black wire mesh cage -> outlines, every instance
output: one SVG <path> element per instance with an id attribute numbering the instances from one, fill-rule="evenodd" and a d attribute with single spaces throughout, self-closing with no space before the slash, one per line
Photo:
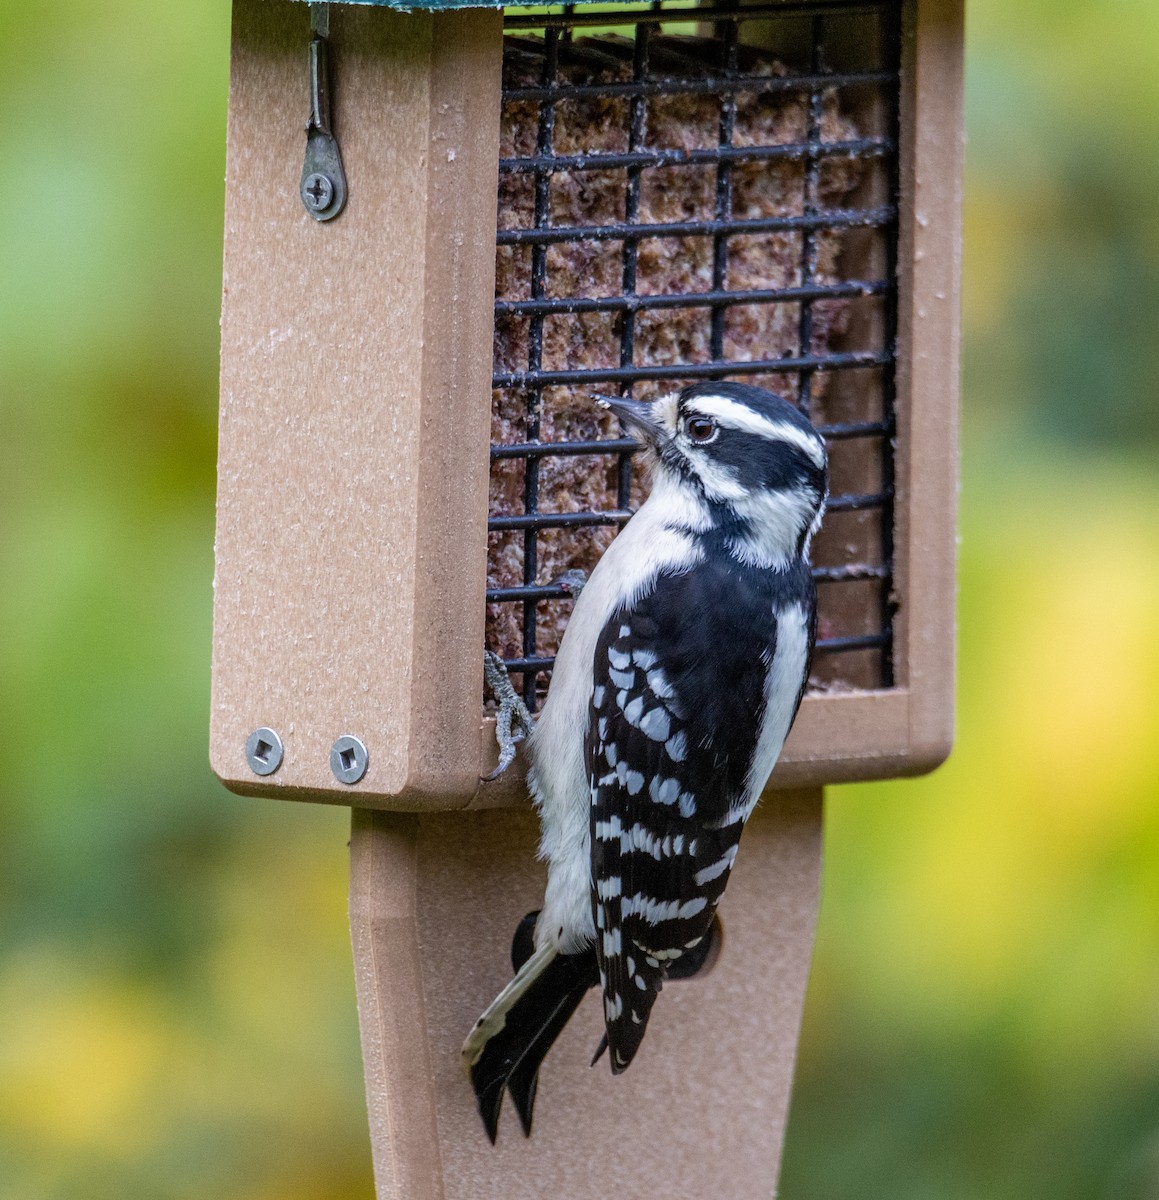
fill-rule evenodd
<path id="1" fill-rule="evenodd" d="M 635 445 L 591 396 L 604 391 L 652 398 L 701 379 L 736 379 L 767 387 L 797 404 L 825 434 L 831 459 L 831 500 L 813 555 L 819 591 L 819 638 L 810 689 L 834 691 L 893 687 L 893 498 L 897 311 L 899 3 L 877 1 L 697 8 L 668 3 L 505 16 L 498 220 L 486 640 L 518 677 L 529 706 L 541 700 L 572 601 L 568 571 L 588 571 L 645 495 L 646 481 L 632 463 Z"/>

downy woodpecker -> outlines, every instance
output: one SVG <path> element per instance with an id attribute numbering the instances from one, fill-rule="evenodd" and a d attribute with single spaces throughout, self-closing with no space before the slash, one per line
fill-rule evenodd
<path id="1" fill-rule="evenodd" d="M 504 1090 L 510 1090 L 525 1132 L 529 1134 L 539 1066 L 590 986 L 602 985 L 607 1045 L 613 1074 L 625 1070 L 640 1046 L 654 1001 L 666 977 L 687 973 L 688 960 L 703 955 L 745 824 L 766 784 L 801 702 L 815 638 L 816 602 L 808 555 L 827 497 L 827 458 L 822 438 L 792 404 L 760 388 L 732 383 L 702 383 L 650 403 L 602 399 L 642 440 L 653 480 L 650 495 L 598 562 L 576 603 L 557 656 L 548 696 L 529 740 L 530 787 L 540 815 L 548 880 L 541 913 L 516 941 L 516 975 L 479 1019 L 462 1050 L 487 1132 L 494 1142 Z"/>

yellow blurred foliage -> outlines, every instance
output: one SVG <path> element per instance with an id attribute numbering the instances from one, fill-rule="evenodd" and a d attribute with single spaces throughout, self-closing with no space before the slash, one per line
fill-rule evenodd
<path id="1" fill-rule="evenodd" d="M 1064 1039 L 1075 1068 L 1130 1024 L 1144 1043 L 1159 1024 L 1159 879 L 1152 880 L 1149 906 L 1140 895 L 1107 893 L 1124 869 L 1133 888 L 1155 867 L 1159 798 L 1159 521 L 1159 487 L 1156 482 L 1087 462 L 1080 496 L 1063 473 L 1022 463 L 1031 484 L 1000 495 L 967 495 L 963 562 L 959 742 L 948 765 L 925 781 L 833 790 L 830 800 L 829 881 L 846 916 L 854 900 L 841 886 L 845 856 L 875 854 L 873 891 L 858 895 L 854 931 L 842 932 L 823 922 L 823 952 L 858 963 L 863 983 L 920 1020 L 976 1022 L 979 1015 L 1021 997 L 1028 1041 L 1055 1047 Z M 869 963 L 885 947 L 893 966 L 884 974 Z"/>
<path id="2" fill-rule="evenodd" d="M 172 1038 L 172 1026 L 156 995 L 123 979 L 96 979 L 63 963 L 29 957 L 23 962 L 6 964 L 0 998 L 6 1029 L 0 1048 L 0 1122 L 43 1152 L 90 1150 L 125 1158 L 141 1154 L 158 1132 L 160 1113 L 149 1108 L 146 1098 L 156 1090 Z"/>

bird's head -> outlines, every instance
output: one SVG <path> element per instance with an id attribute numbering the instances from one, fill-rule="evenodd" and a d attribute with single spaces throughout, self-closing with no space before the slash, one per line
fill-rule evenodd
<path id="1" fill-rule="evenodd" d="M 780 396 L 748 384 L 701 383 L 648 402 L 601 396 L 599 401 L 618 415 L 645 445 L 653 475 L 653 495 L 681 498 L 689 528 L 720 528 L 739 557 L 766 565 L 808 555 L 809 544 L 820 523 L 828 486 L 827 457 L 823 440 L 805 416 Z"/>

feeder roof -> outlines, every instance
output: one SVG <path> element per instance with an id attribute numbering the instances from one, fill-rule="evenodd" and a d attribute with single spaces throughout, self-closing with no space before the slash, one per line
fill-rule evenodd
<path id="1" fill-rule="evenodd" d="M 333 0 L 337 3 L 370 5 L 389 8 L 402 11 L 447 10 L 453 9 L 474 8 L 539 8 L 545 13 L 552 13 L 560 11 L 561 5 L 547 6 L 540 0 Z M 598 3 L 607 3 L 607 0 L 570 0 L 574 4 L 588 5 Z"/>

